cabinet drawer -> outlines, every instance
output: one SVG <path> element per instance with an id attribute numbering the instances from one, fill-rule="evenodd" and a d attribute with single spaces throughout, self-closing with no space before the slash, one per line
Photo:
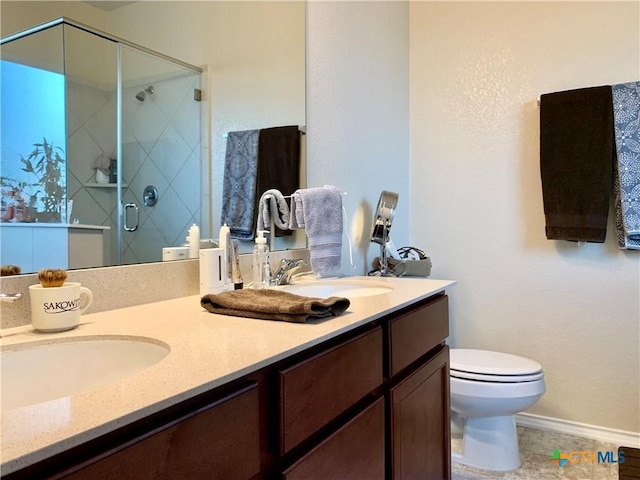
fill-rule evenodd
<path id="1" fill-rule="evenodd" d="M 285 453 L 382 384 L 382 329 L 379 327 L 373 330 L 279 372 L 280 398 L 280 452 Z"/>
<path id="2" fill-rule="evenodd" d="M 384 399 L 380 398 L 333 434 L 284 472 L 283 478 L 287 480 L 365 479 L 383 479 L 385 475 L 385 428 Z"/>
<path id="3" fill-rule="evenodd" d="M 245 480 L 260 472 L 259 409 L 258 389 L 255 385 L 206 406 L 194 412 L 142 435 L 114 448 L 86 463 L 85 467 L 62 477 L 71 480 L 139 480 L 204 479 Z"/>
<path id="4" fill-rule="evenodd" d="M 420 307 L 396 318 L 389 322 L 389 334 L 388 338 L 390 355 L 389 376 L 393 376 L 446 339 L 449 335 L 448 296 L 442 295 Z"/>

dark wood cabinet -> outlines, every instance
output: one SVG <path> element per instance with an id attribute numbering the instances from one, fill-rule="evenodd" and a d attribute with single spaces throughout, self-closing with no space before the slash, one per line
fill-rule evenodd
<path id="1" fill-rule="evenodd" d="M 282 478 L 287 480 L 310 479 L 349 480 L 353 479 L 434 480 L 450 479 L 449 350 L 445 342 L 448 332 L 448 296 L 440 293 L 258 370 L 245 377 L 184 402 L 67 451 L 8 475 L 3 480 L 27 479 L 116 480 L 233 480 Z"/>
<path id="2" fill-rule="evenodd" d="M 448 296 L 442 295 L 426 301 L 416 308 L 410 309 L 389 319 L 388 324 L 388 341 L 389 355 L 388 376 L 394 376 L 434 348 L 443 343 L 449 334 L 448 307 Z"/>
<path id="3" fill-rule="evenodd" d="M 279 372 L 280 396 L 280 454 L 287 452 L 382 384 L 383 358 L 382 328 L 378 327 L 373 330 L 300 362 Z"/>
<path id="4" fill-rule="evenodd" d="M 63 477 L 72 480 L 158 480 L 199 479 L 242 480 L 250 478 L 260 472 L 258 388 L 254 385 L 248 389 L 229 396 L 154 429 L 113 448 L 86 462 L 87 467 L 77 466 L 74 472 Z"/>
<path id="5" fill-rule="evenodd" d="M 245 480 L 259 474 L 261 466 L 260 429 L 260 401 L 258 383 L 242 380 L 226 387 L 191 398 L 172 407 L 115 430 L 71 449 L 7 475 L 2 475 L 3 480 L 52 480 L 56 479 L 85 480 L 159 480 L 198 479 Z"/>
<path id="6" fill-rule="evenodd" d="M 287 436 L 294 435 L 291 447 L 305 438 L 312 438 L 310 443 L 296 458 L 300 458 L 282 472 L 285 479 L 345 479 L 442 480 L 451 478 L 450 451 L 449 351 L 445 343 L 449 331 L 447 295 L 437 295 L 380 320 L 378 327 L 320 354 L 301 361 L 280 372 L 281 410 L 280 433 L 285 439 L 281 454 L 289 452 Z M 362 421 L 359 416 L 377 404 L 380 409 L 383 401 L 386 421 L 384 431 L 384 450 L 374 448 L 371 443 L 377 444 L 380 425 Z M 350 407 L 356 410 L 342 422 L 331 428 L 328 439 L 322 427 Z M 357 430 L 362 452 L 343 439 L 346 435 L 342 428 Z M 286 406 L 293 397 L 300 406 L 289 413 Z M 294 380 L 295 387 L 286 384 Z M 319 440 L 313 442 L 314 432 Z"/>
<path id="7" fill-rule="evenodd" d="M 336 479 L 365 479 L 370 480 L 383 479 L 385 475 L 385 456 L 384 399 L 380 398 L 322 442 L 284 472 L 283 476 L 284 480 L 308 480 L 315 479 L 319 480 Z"/>
<path id="8" fill-rule="evenodd" d="M 449 349 L 445 346 L 440 348 L 437 354 L 396 385 L 390 389 L 391 468 L 393 480 L 434 480 L 447 479 L 451 477 L 450 454 L 449 387 Z"/>

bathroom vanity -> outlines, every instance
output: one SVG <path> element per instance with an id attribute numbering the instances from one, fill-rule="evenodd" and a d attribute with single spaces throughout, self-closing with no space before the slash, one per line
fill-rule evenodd
<path id="1" fill-rule="evenodd" d="M 64 335 L 38 334 L 24 326 L 3 333 L 3 349 L 18 348 L 26 341 L 52 342 L 94 339 L 113 334 L 162 342 L 171 348 L 169 355 L 154 365 L 121 381 L 69 397 L 3 412 L 2 478 L 136 479 L 181 478 L 218 478 L 222 479 L 279 478 L 288 479 L 393 478 L 450 479 L 449 399 L 448 298 L 444 291 L 455 282 L 426 279 L 382 279 L 393 287 L 388 293 L 352 299 L 350 309 L 340 317 L 300 324 L 214 315 L 204 312 L 195 296 L 84 316 L 80 327 Z"/>

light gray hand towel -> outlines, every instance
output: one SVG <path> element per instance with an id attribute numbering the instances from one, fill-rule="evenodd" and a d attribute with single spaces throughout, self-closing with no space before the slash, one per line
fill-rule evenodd
<path id="1" fill-rule="evenodd" d="M 341 266 L 341 259 L 343 224 L 342 195 L 338 189 L 332 186 L 321 187 L 297 190 L 296 193 L 300 195 L 301 200 L 304 226 L 309 241 L 310 259 L 311 266 L 313 271 L 323 276 L 337 273 Z M 296 205 L 296 214 L 299 218 L 298 208 Z"/>
<path id="2" fill-rule="evenodd" d="M 225 159 L 223 189 L 221 224 L 225 223 L 230 227 L 230 237 L 244 240 L 250 240 L 254 238 L 257 173 L 258 143 L 260 130 L 248 130 L 228 133 Z"/>
<path id="3" fill-rule="evenodd" d="M 290 214 L 289 207 L 281 192 L 276 189 L 270 189 L 263 193 L 259 202 L 259 210 L 257 226 L 257 231 L 270 229 L 271 220 L 273 217 L 274 225 L 281 229 L 285 230 L 289 229 L 289 224 Z"/>
<path id="4" fill-rule="evenodd" d="M 302 196 L 298 190 L 292 194 L 291 200 L 289 230 L 301 229 L 305 229 L 304 218 L 304 214 L 302 200 Z"/>
<path id="5" fill-rule="evenodd" d="M 640 82 L 612 85 L 615 137 L 617 160 L 614 164 L 614 180 L 616 223 L 616 234 L 618 245 L 621 249 L 640 249 Z"/>

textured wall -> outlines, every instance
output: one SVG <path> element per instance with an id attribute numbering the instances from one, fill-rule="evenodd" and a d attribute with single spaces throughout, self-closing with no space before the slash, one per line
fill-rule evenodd
<path id="1" fill-rule="evenodd" d="M 391 235 L 397 246 L 406 245 L 409 239 L 409 215 L 410 207 L 408 165 L 408 123 L 409 119 L 408 62 L 408 4 L 404 2 L 334 2 L 312 1 L 307 4 L 308 13 L 307 32 L 307 65 L 308 171 L 307 182 L 309 186 L 334 185 L 347 193 L 344 200 L 352 236 L 355 268 L 350 268 L 347 241 L 343 242 L 342 272 L 359 275 L 370 269 L 370 262 L 380 251 L 369 242 L 373 212 L 382 189 L 400 193 L 399 204 Z"/>
<path id="2" fill-rule="evenodd" d="M 529 356 L 544 365 L 548 391 L 531 413 L 616 429 L 640 432 L 640 252 L 618 251 L 611 221 L 606 243 L 583 245 L 545 240 L 539 164 L 539 114 L 535 100 L 542 93 L 575 88 L 640 80 L 639 3 L 631 2 L 411 2 L 411 188 L 412 194 L 411 239 L 429 246 L 436 278 L 455 278 L 459 283 L 451 294 L 452 336 L 453 346 L 492 349 Z"/>

